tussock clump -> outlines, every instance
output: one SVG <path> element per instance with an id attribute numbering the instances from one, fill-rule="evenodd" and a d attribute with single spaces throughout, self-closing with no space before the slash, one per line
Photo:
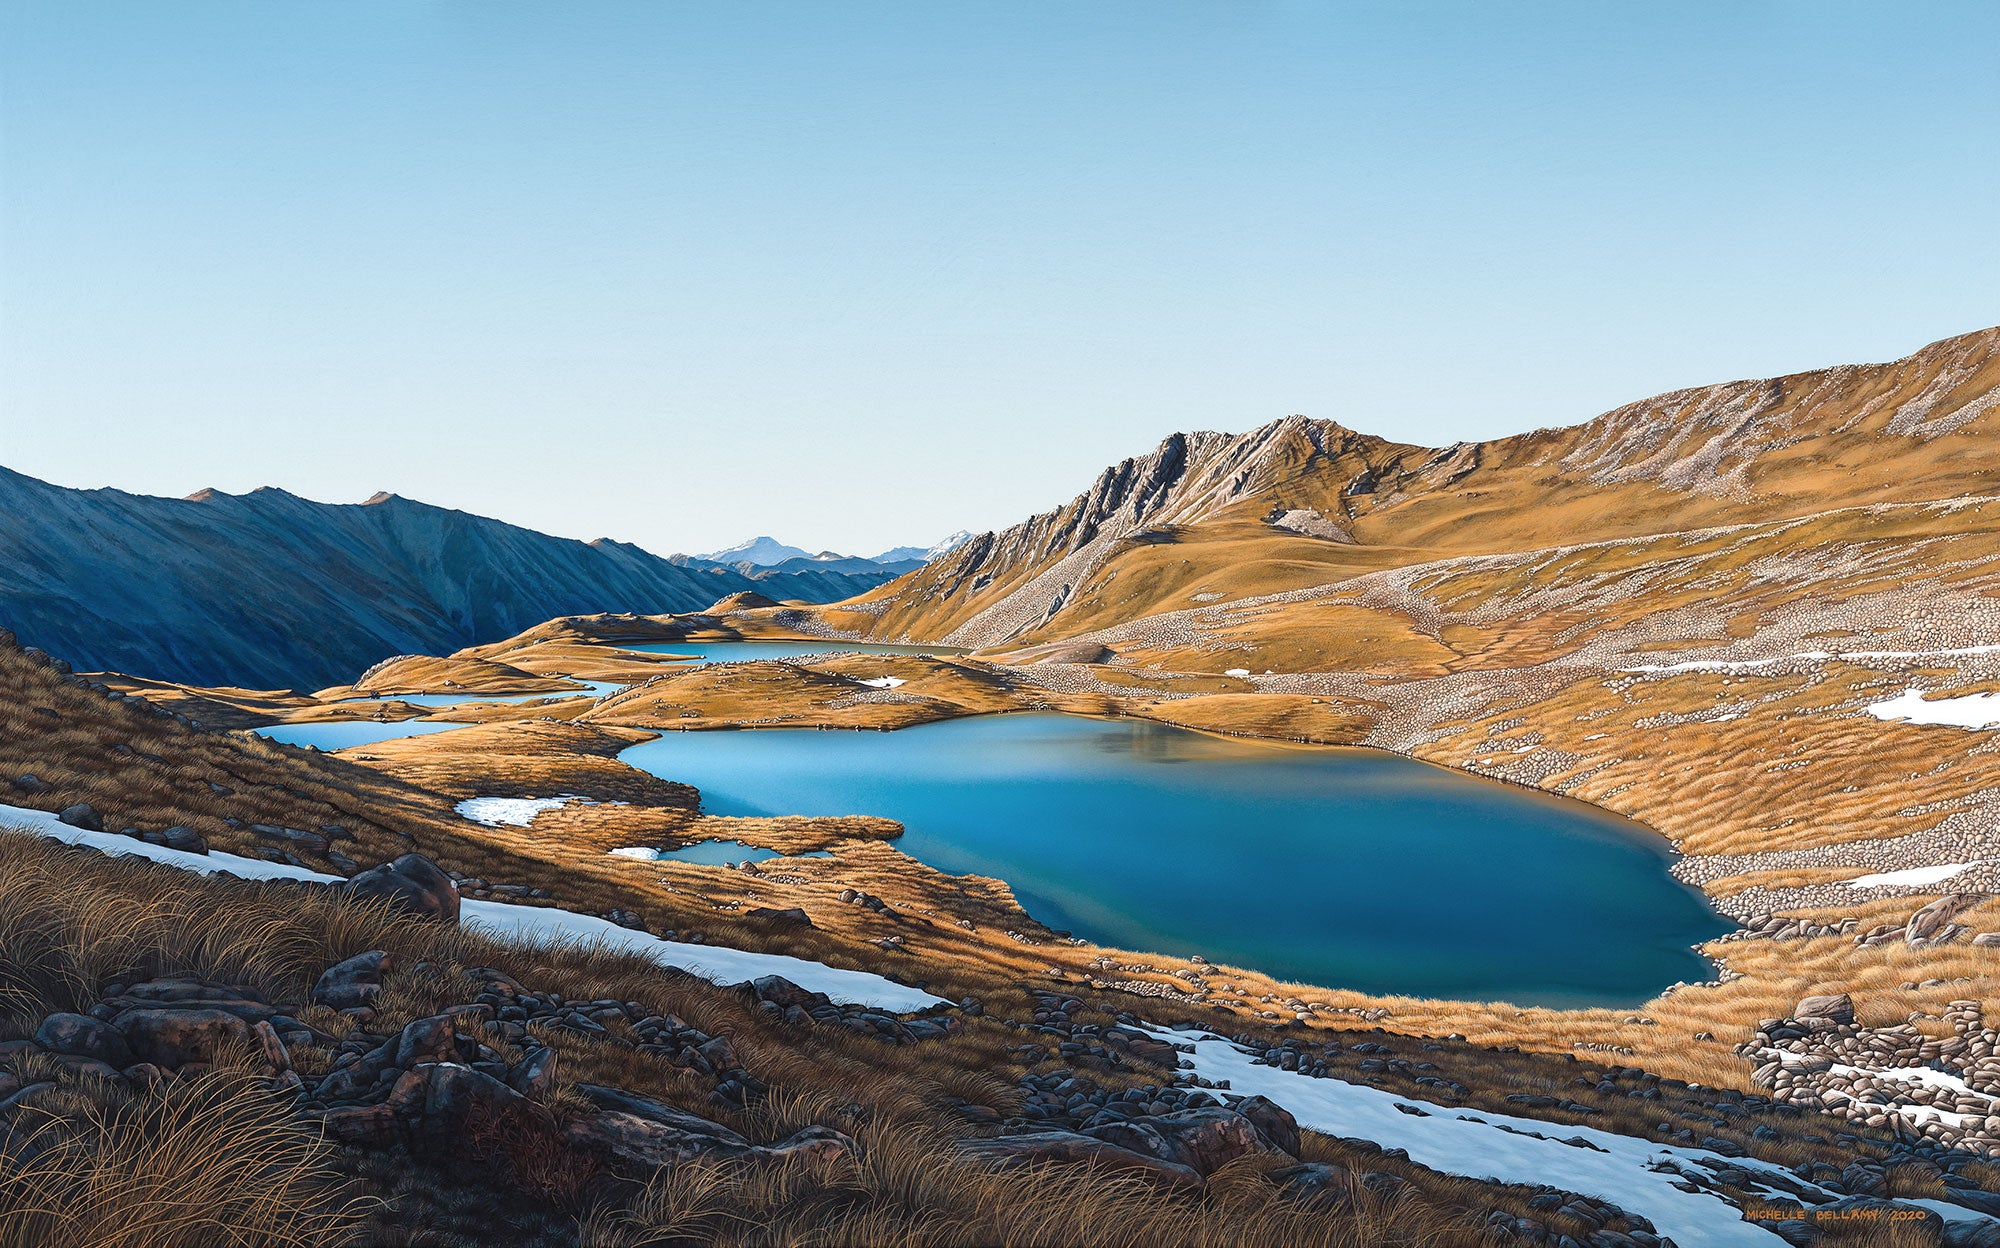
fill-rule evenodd
<path id="1" fill-rule="evenodd" d="M 128 1097 L 100 1084 L 91 1094 L 46 1093 L 37 1103 L 16 1112 L 14 1138 L 0 1152 L 0 1243 L 8 1246 L 87 1245 L 91 1248 L 209 1248 L 221 1244 L 284 1248 L 347 1242 L 360 1225 L 366 1202 L 340 1178 L 317 1131 L 293 1118 L 288 1108 L 245 1071 L 220 1068 L 140 1097 Z"/>

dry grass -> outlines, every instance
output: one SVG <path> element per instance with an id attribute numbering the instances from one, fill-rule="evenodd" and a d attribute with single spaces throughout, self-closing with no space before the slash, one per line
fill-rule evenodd
<path id="1" fill-rule="evenodd" d="M 1390 1248 L 1428 1248 L 1472 1242 L 1466 1220 L 1416 1199 L 1383 1201 L 1367 1197 L 1349 1215 L 1331 1216 L 1286 1204 L 1260 1176 L 1270 1163 L 1238 1162 L 1213 1176 L 1206 1199 L 1165 1194 L 1140 1179 L 1089 1169 L 1046 1167 L 1004 1173 L 953 1154 L 951 1139 L 920 1127 L 899 1125 L 858 1130 L 863 1153 L 858 1164 L 824 1167 L 806 1163 L 753 1169 L 727 1165 L 685 1166 L 657 1176 L 627 1210 L 597 1212 L 585 1223 L 584 1242 L 609 1248 L 641 1248 L 683 1242 L 712 1242 L 760 1248 L 806 1244 L 892 1248 L 980 1248 L 984 1246 L 1132 1248 L 1181 1244 L 1191 1248 Z"/>
<path id="2" fill-rule="evenodd" d="M 345 1020 L 299 1006 L 313 977 L 329 962 L 365 948 L 389 948 L 396 966 L 385 983 L 378 1031 L 470 998 L 476 987 L 458 968 L 489 964 L 571 999 L 630 999 L 733 1041 L 745 1066 L 771 1085 L 771 1094 L 746 1110 L 718 1106 L 704 1082 L 637 1050 L 554 1029 L 537 1029 L 560 1054 L 561 1083 L 548 1105 L 560 1118 L 588 1111 L 574 1084 L 593 1081 L 631 1089 L 724 1123 L 758 1142 L 775 1142 L 810 1124 L 852 1133 L 864 1147 L 859 1167 L 686 1168 L 621 1197 L 592 1166 L 508 1147 L 479 1166 L 408 1163 L 393 1177 L 377 1158 L 327 1151 L 254 1081 L 235 1070 L 138 1096 L 89 1079 L 67 1079 L 37 1103 L 58 1151 L 0 1174 L 19 1243 L 32 1243 L 50 1218 L 69 1219 L 105 1244 L 336 1243 L 358 1224 L 370 1242 L 489 1243 L 500 1224 L 517 1243 L 665 1243 L 697 1226 L 696 1238 L 749 1243 L 1459 1244 L 1486 1207 L 1519 1203 L 1506 1192 L 1377 1159 L 1366 1167 L 1410 1174 L 1413 1187 L 1399 1205 L 1335 1217 L 1301 1215 L 1253 1177 L 1222 1176 L 1203 1197 L 1166 1197 L 1116 1176 L 1064 1170 L 999 1172 L 955 1157 L 950 1140 L 971 1130 L 950 1112 L 947 1095 L 1013 1109 L 1016 1032 L 991 1019 L 975 1019 L 949 1040 L 895 1049 L 836 1027 L 791 1028 L 769 1022 L 744 994 L 589 945 L 513 948 L 458 929 L 404 919 L 316 887 L 195 876 L 20 835 L 0 835 L 0 982 L 7 996 L 3 1030 L 22 1035 L 51 1009 L 88 1009 L 108 984 L 153 975 L 184 975 L 245 985 L 337 1034 Z M 157 1190 L 193 1165 L 205 1176 L 185 1200 Z M 145 1241 L 125 1227 L 158 1204 L 160 1238 Z M 212 1216 L 244 1230 L 241 1241 L 216 1241 Z M 315 1050 L 299 1049 L 302 1069 L 317 1065 Z"/>
<path id="3" fill-rule="evenodd" d="M 13 1138 L 0 1152 L 0 1244 L 25 1248 L 212 1248 L 223 1244 L 260 1248 L 308 1248 L 351 1241 L 362 1224 L 368 1203 L 342 1179 L 316 1129 L 299 1122 L 245 1070 L 219 1067 L 142 1096 L 130 1096 L 101 1083 L 44 1094 L 15 1115 Z"/>

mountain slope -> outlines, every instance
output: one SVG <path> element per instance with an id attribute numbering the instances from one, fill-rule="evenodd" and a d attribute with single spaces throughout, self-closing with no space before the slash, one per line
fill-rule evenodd
<path id="1" fill-rule="evenodd" d="M 683 568 L 626 543 L 557 538 L 489 519 L 382 494 L 360 505 L 316 503 L 269 487 L 239 497 L 207 490 L 189 499 L 146 497 L 113 490 L 69 490 L 0 468 L 0 624 L 82 668 L 114 669 L 199 684 L 317 687 L 336 682 L 393 653 L 447 651 L 514 633 L 553 616 L 607 611 L 649 613 L 698 610 L 727 595 L 754 590 L 774 599 L 843 597 L 877 584 L 884 575 L 819 570 L 751 577 L 729 569 Z"/>
<path id="2" fill-rule="evenodd" d="M 1576 426 L 1441 449 L 1400 444 L 1295 415 L 1240 435 L 1205 432 L 1172 435 L 1149 454 L 1109 468 L 1071 502 L 998 533 L 980 534 L 946 556 L 827 615 L 830 622 L 880 638 L 909 637 L 975 646 L 1064 638 L 1201 602 L 1277 593 L 1427 560 L 1781 519 L 1855 504 L 1924 501 L 2000 489 L 2000 329 L 1988 329 L 1935 343 L 1903 360 L 1681 390 L 1633 403 Z"/>

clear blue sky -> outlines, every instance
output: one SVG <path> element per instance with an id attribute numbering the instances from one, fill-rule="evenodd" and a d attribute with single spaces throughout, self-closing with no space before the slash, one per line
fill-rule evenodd
<path id="1" fill-rule="evenodd" d="M 102 3 L 19 0 L 0 8 L 0 463 L 56 482 L 171 494 L 276 484 L 316 499 L 354 502 L 380 487 L 568 535 L 630 539 L 662 552 L 718 547 L 755 533 L 858 552 L 1008 523 L 1078 492 L 1100 467 L 1186 427 L 1241 430 L 1294 411 L 1433 445 L 1564 423 L 1673 386 L 1900 355 L 1931 340 L 2000 321 L 2000 6 L 1984 4 L 900 4 Z"/>

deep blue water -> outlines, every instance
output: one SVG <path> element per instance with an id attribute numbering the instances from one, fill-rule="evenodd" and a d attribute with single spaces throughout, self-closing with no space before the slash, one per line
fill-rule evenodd
<path id="1" fill-rule="evenodd" d="M 452 694 L 397 694 L 371 695 L 342 699 L 341 702 L 380 702 L 397 701 L 416 706 L 436 708 L 471 703 L 525 703 L 540 700 L 556 700 L 580 697 L 596 698 L 625 686 L 615 681 L 579 681 L 583 689 L 521 695 L 499 695 L 464 693 Z"/>
<path id="2" fill-rule="evenodd" d="M 965 652 L 953 647 L 897 645 L 837 641 L 754 640 L 743 641 L 703 642 L 699 641 L 632 644 L 621 644 L 618 648 L 636 652 L 690 656 L 702 662 L 724 662 L 795 657 L 805 655 L 844 652 L 907 655 L 953 655 Z"/>
<path id="3" fill-rule="evenodd" d="M 788 730 L 674 732 L 623 752 L 625 762 L 699 788 L 709 814 L 875 814 L 905 823 L 898 848 L 939 869 L 1004 878 L 1031 915 L 1112 947 L 1201 956 L 1303 982 L 1365 991 L 1567 1006 L 1636 1004 L 1677 980 L 1704 980 L 1711 969 L 1689 946 L 1729 930 L 1701 896 L 1669 877 L 1670 847 L 1645 828 L 1593 807 L 1375 751 L 1292 747 L 1231 740 L 1143 722 L 1035 714 L 974 717 L 883 733 Z"/>
<path id="4" fill-rule="evenodd" d="M 785 857 L 812 858 L 829 858 L 832 854 L 822 851 L 813 851 L 789 855 L 734 840 L 708 840 L 693 843 L 671 851 L 659 851 L 653 860 L 732 866 L 742 862 L 760 862 Z"/>
<path id="5" fill-rule="evenodd" d="M 426 720 L 409 720 L 394 722 L 379 722 L 367 720 L 353 720 L 270 725 L 253 729 L 257 734 L 282 743 L 300 746 L 313 746 L 330 751 L 374 744 L 393 739 L 446 731 L 466 725 Z"/>

